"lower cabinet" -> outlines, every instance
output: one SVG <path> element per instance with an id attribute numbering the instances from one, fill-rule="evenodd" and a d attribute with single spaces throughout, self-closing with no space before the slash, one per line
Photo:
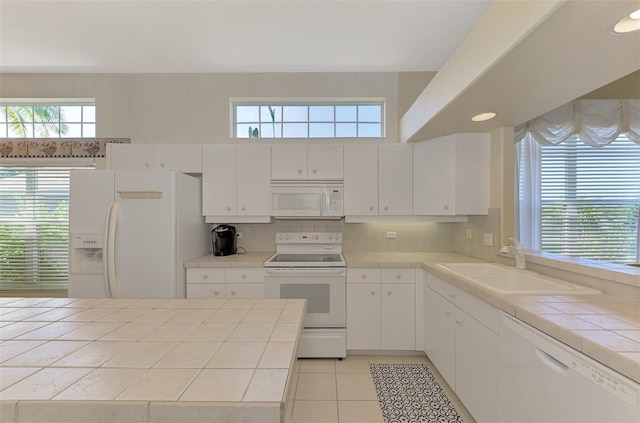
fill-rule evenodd
<path id="1" fill-rule="evenodd" d="M 353 350 L 415 350 L 415 270 L 411 268 L 404 269 L 353 268 L 347 270 L 347 348 Z"/>
<path id="2" fill-rule="evenodd" d="M 264 298 L 263 268 L 187 268 L 187 298 Z"/>
<path id="3" fill-rule="evenodd" d="M 493 422 L 497 420 L 499 340 L 498 329 L 494 325 L 494 316 L 497 321 L 500 311 L 455 287 L 450 285 L 432 274 L 428 274 L 428 285 L 424 291 L 424 348 L 427 355 L 450 386 L 478 422 Z M 489 325 L 482 324 L 478 319 Z"/>

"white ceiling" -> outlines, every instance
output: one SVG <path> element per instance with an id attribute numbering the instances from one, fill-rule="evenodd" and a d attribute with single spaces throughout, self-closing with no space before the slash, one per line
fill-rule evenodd
<path id="1" fill-rule="evenodd" d="M 68 72 L 115 73 L 233 72 L 435 71 L 439 69 L 488 7 L 491 0 L 396 0 L 376 1 L 354 0 L 256 0 L 153 1 L 149 0 L 117 1 L 113 0 L 37 1 L 0 0 L 0 72 Z"/>

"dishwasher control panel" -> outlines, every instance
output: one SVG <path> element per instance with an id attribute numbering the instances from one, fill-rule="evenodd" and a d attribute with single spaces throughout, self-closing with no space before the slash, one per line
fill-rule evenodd
<path id="1" fill-rule="evenodd" d="M 570 357 L 570 367 L 575 371 L 599 386 L 632 406 L 637 408 L 640 406 L 638 396 L 637 388 L 633 389 L 631 385 L 633 382 L 627 381 L 621 376 L 617 376 L 611 371 L 607 371 L 600 369 L 601 365 L 593 364 L 582 358 L 572 355 Z"/>

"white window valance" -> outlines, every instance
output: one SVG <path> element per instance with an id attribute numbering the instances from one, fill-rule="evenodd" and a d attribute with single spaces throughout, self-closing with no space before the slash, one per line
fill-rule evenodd
<path id="1" fill-rule="evenodd" d="M 627 134 L 628 139 L 635 143 L 640 144 L 640 99 L 626 99 L 622 100 L 578 100 L 568 103 L 523 124 L 515 128 L 515 141 L 520 142 L 528 134 L 541 145 L 556 145 L 565 141 L 574 134 L 578 134 L 581 141 L 593 147 L 600 147 L 610 144 L 622 134 Z"/>

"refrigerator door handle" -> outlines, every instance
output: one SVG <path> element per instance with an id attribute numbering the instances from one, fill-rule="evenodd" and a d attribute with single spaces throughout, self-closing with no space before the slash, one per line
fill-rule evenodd
<path id="1" fill-rule="evenodd" d="M 115 256 L 115 242 L 116 232 L 119 216 L 119 203 L 112 203 L 109 219 L 107 241 L 107 261 L 108 287 L 111 297 L 117 297 L 117 290 L 118 284 L 116 275 Z"/>
<path id="2" fill-rule="evenodd" d="M 112 298 L 109 281 L 109 242 L 108 238 L 109 234 L 110 221 L 113 208 L 115 203 L 112 203 L 109 207 L 107 211 L 104 225 L 103 236 L 103 252 L 102 256 L 103 262 L 103 272 L 105 288 L 107 293 L 108 297 Z"/>

